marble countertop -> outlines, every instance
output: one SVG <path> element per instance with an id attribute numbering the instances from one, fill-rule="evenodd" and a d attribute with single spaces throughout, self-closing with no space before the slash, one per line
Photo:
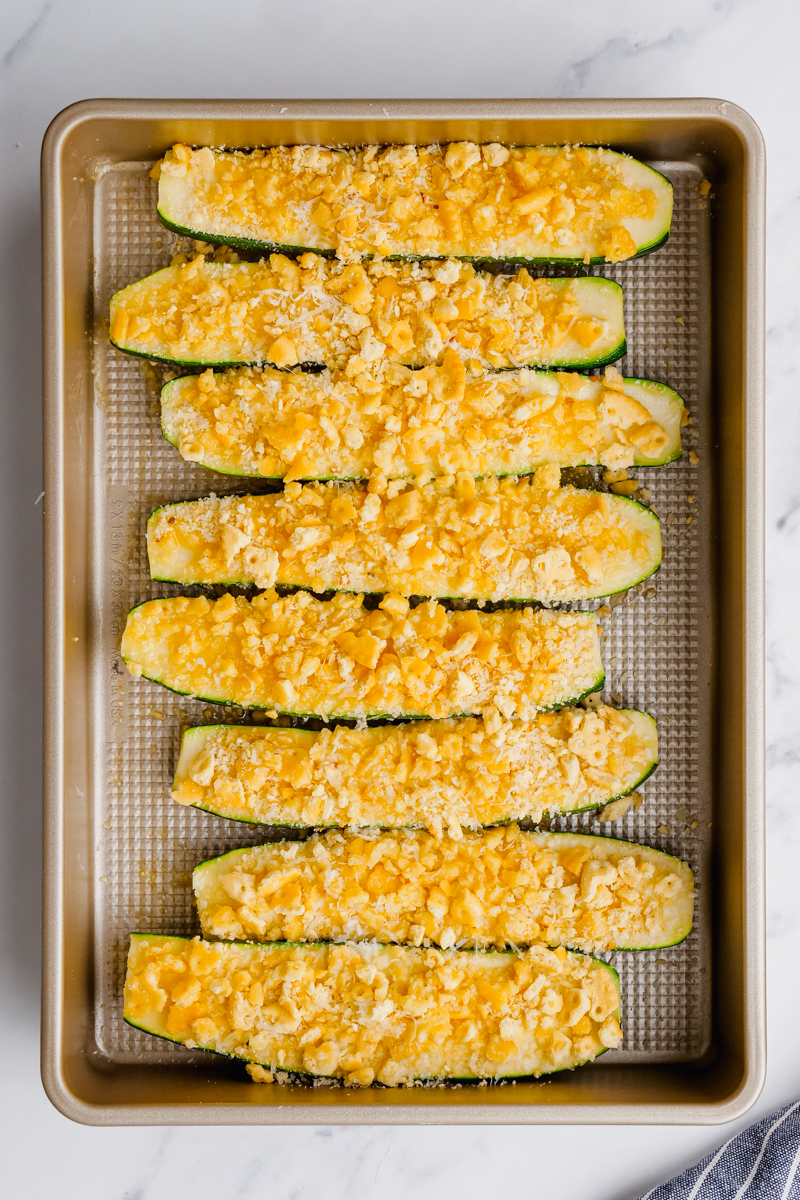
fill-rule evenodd
<path id="1" fill-rule="evenodd" d="M 759 1116 L 800 1094 L 799 956 L 800 911 L 794 894 L 800 839 L 800 817 L 794 789 L 800 779 L 800 749 L 794 705 L 800 698 L 800 628 L 796 617 L 800 576 L 800 416 L 791 387 L 800 364 L 800 295 L 796 287 L 800 242 L 792 224 L 800 212 L 800 162 L 795 120 L 800 104 L 800 9 L 788 0 L 675 0 L 669 5 L 571 0 L 548 6 L 526 0 L 336 0 L 237 0 L 224 7 L 209 0 L 140 0 L 134 5 L 108 0 L 21 0 L 0 12 L 0 237 L 3 436 L 0 440 L 0 489 L 2 718 L 0 722 L 3 869 L 0 873 L 0 1026 L 6 1030 L 0 1085 L 0 1135 L 4 1193 L 10 1200 L 124 1198 L 143 1200 L 323 1196 L 326 1200 L 458 1196 L 471 1200 L 491 1190 L 525 1196 L 557 1194 L 560 1200 L 624 1200 L 638 1196 Z M 746 1120 L 726 1127 L 239 1128 L 144 1128 L 94 1129 L 73 1125 L 50 1106 L 39 1081 L 38 1044 L 40 768 L 40 438 L 38 161 L 42 134 L 59 109 L 86 96 L 224 96 L 229 97 L 462 96 L 511 97 L 716 96 L 750 111 L 765 133 L 769 153 L 767 586 L 769 1075 L 763 1094 Z"/>

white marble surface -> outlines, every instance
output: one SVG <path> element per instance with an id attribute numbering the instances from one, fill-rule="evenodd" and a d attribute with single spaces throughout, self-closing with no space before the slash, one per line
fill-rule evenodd
<path id="1" fill-rule="evenodd" d="M 671 4 L 586 0 L 383 0 L 137 0 L 11 0 L 0 8 L 0 345 L 3 426 L 0 441 L 0 712 L 2 864 L 0 871 L 0 1027 L 4 1032 L 0 1076 L 0 1189 L 8 1199 L 141 1200 L 320 1196 L 328 1200 L 415 1197 L 558 1194 L 560 1200 L 621 1200 L 636 1196 L 735 1132 L 729 1128 L 577 1128 L 91 1129 L 71 1124 L 49 1105 L 38 1076 L 40 593 L 39 305 L 38 160 L 41 137 L 52 116 L 67 104 L 89 96 L 715 96 L 741 104 L 760 122 L 769 149 L 768 605 L 769 794 L 768 911 L 770 1065 L 767 1085 L 752 1118 L 800 1094 L 797 854 L 800 849 L 800 757 L 795 706 L 800 698 L 800 636 L 796 612 L 800 577 L 800 416 L 795 393 L 800 357 L 800 300 L 798 296 L 800 177 L 796 115 L 800 106 L 800 8 L 790 0 L 672 0 Z"/>

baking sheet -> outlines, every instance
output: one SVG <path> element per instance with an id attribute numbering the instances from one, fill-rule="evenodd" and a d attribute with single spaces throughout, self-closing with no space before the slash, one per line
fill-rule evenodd
<path id="1" fill-rule="evenodd" d="M 129 678 L 117 649 L 128 609 L 140 600 L 187 590 L 148 579 L 145 521 L 154 507 L 170 500 L 247 490 L 247 484 L 185 462 L 160 434 L 157 391 L 164 371 L 115 351 L 107 340 L 108 299 L 116 289 L 168 263 L 178 243 L 155 219 L 156 184 L 149 179 L 150 162 L 124 162 L 105 168 L 96 182 L 94 216 L 94 313 L 95 343 L 92 505 L 95 591 L 91 635 L 95 746 L 94 776 L 95 1033 L 98 1050 L 113 1063 L 188 1061 L 200 1057 L 134 1030 L 122 1021 L 122 988 L 129 931 L 186 934 L 200 932 L 191 894 L 191 870 L 197 862 L 234 847 L 265 840 L 265 833 L 173 804 L 168 795 L 182 725 L 251 719 L 239 710 L 208 705 Z M 696 873 L 697 903 L 694 931 L 681 946 L 662 951 L 608 954 L 621 976 L 624 1047 L 590 1069 L 601 1070 L 616 1063 L 697 1061 L 708 1050 L 711 1024 L 711 975 L 708 872 L 712 832 L 709 715 L 704 700 L 712 693 L 710 531 L 713 515 L 709 454 L 710 270 L 708 201 L 699 195 L 700 169 L 689 162 L 654 162 L 675 184 L 674 232 L 666 247 L 643 260 L 592 271 L 618 280 L 624 288 L 629 354 L 618 367 L 627 375 L 666 381 L 683 395 L 694 421 L 684 429 L 684 459 L 666 467 L 635 471 L 663 522 L 664 564 L 658 575 L 623 596 L 585 606 L 601 609 L 607 702 L 644 709 L 658 719 L 662 766 L 643 788 L 644 805 L 612 825 L 598 825 L 590 814 L 554 821 L 551 827 L 607 834 L 657 846 L 687 859 Z"/>

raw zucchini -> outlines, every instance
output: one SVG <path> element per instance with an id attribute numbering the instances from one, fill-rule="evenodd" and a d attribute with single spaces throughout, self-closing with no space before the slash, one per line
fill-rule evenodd
<path id="1" fill-rule="evenodd" d="M 447 346 L 481 367 L 503 369 L 524 366 L 592 367 L 615 361 L 626 353 L 621 286 L 606 278 L 535 279 L 524 268 L 515 276 L 482 274 L 466 263 L 342 265 L 308 253 L 297 263 L 277 254 L 259 263 L 194 262 L 167 267 L 121 290 L 112 297 L 110 317 L 111 341 L 121 350 L 147 358 L 187 365 L 232 366 L 267 363 L 280 367 L 347 367 L 352 375 L 386 359 L 419 368 L 439 363 Z"/>
<path id="2" fill-rule="evenodd" d="M 338 1079 L 352 1087 L 376 1082 L 392 1087 L 418 1079 L 444 1080 L 538 1076 L 586 1063 L 622 1041 L 618 975 L 606 962 L 537 945 L 522 953 L 445 951 L 371 943 L 355 945 L 210 943 L 195 939 L 136 933 L 131 936 L 125 992 L 124 1019 L 134 1027 L 191 1048 L 206 1049 L 260 1066 L 253 1078 L 271 1082 L 273 1070 Z"/>
<path id="3" fill-rule="evenodd" d="M 392 485 L 382 496 L 352 484 L 289 484 L 283 493 L 208 498 L 171 504 L 157 509 L 148 520 L 147 543 L 152 578 L 180 583 L 301 587 L 314 591 L 393 592 L 441 598 L 542 601 L 572 601 L 604 596 L 630 588 L 656 572 L 662 559 L 659 517 L 642 505 L 624 496 L 560 486 L 560 467 L 550 463 L 527 478 L 446 481 L 403 491 L 403 484 Z"/>
<path id="4" fill-rule="evenodd" d="M 379 255 L 391 259 L 461 258 L 469 261 L 572 265 L 614 262 L 648 253 L 668 240 L 672 210 L 672 185 L 662 175 L 633 158 L 602 148 L 559 146 L 509 147 L 462 142 L 443 146 L 400 146 L 333 149 L 315 146 L 281 146 L 245 153 L 175 145 L 155 171 L 159 180 L 158 215 L 167 228 L 190 237 L 228 245 L 297 254 L 305 250 L 350 259 Z"/>
<path id="5" fill-rule="evenodd" d="M 432 600 L 409 611 L 408 600 L 387 596 L 379 610 L 363 611 L 361 597 L 338 593 L 326 603 L 302 592 L 281 598 L 269 590 L 251 600 L 226 594 L 219 599 L 173 597 L 148 601 L 130 611 L 122 641 L 122 655 L 134 677 L 142 675 L 177 692 L 216 702 L 325 718 L 440 717 L 495 710 L 527 718 L 539 710 L 566 705 L 603 686 L 604 679 L 595 613 L 518 610 L 449 612 Z"/>
<path id="6" fill-rule="evenodd" d="M 600 706 L 594 710 L 566 709 L 537 715 L 527 722 L 504 722 L 496 713 L 481 719 L 439 720 L 356 729 L 340 726 L 319 732 L 296 728 L 216 725 L 185 729 L 173 782 L 172 799 L 225 818 L 256 824 L 290 827 L 422 828 L 441 836 L 446 829 L 456 838 L 462 828 L 473 829 L 520 820 L 534 820 L 597 808 L 629 794 L 649 777 L 659 763 L 656 723 L 647 713 Z"/>
<path id="7" fill-rule="evenodd" d="M 344 372 L 301 373 L 247 368 L 180 377 L 165 384 L 161 394 L 162 432 L 184 457 L 221 473 L 277 479 L 362 479 L 379 472 L 389 478 L 455 474 L 464 470 L 477 475 L 520 475 L 551 462 L 561 465 L 647 466 L 664 464 L 681 456 L 682 398 L 668 386 L 648 380 L 625 379 L 610 366 L 601 380 L 573 373 L 518 371 L 467 375 L 461 357 L 447 349 L 441 366 L 414 371 L 396 363 L 349 378 Z"/>
<path id="8" fill-rule="evenodd" d="M 614 950 L 643 950 L 672 946 L 683 940 L 691 930 L 694 890 L 692 870 L 681 860 L 654 848 L 620 840 L 583 834 L 522 831 L 516 824 L 452 837 L 404 830 L 380 833 L 361 830 L 329 831 L 302 842 L 286 841 L 235 850 L 197 865 L 192 877 L 203 937 L 261 942 L 371 940 L 465 948 L 517 948 L 539 942 L 592 953 Z"/>

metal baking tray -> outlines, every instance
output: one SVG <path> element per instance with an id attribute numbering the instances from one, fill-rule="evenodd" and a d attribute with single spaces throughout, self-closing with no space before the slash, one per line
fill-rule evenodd
<path id="1" fill-rule="evenodd" d="M 757 1099 L 765 1070 L 762 651 L 764 147 L 752 118 L 731 103 L 691 99 L 567 101 L 87 101 L 62 111 L 48 130 L 43 149 L 45 496 L 45 752 L 43 1081 L 59 1111 L 88 1124 L 455 1123 L 719 1123 L 740 1116 Z M 604 608 L 604 652 L 609 702 L 648 709 L 659 721 L 663 765 L 645 788 L 645 804 L 612 828 L 615 835 L 653 844 L 686 857 L 697 873 L 698 901 L 694 931 L 683 945 L 664 951 L 614 954 L 623 989 L 624 1048 L 587 1068 L 531 1083 L 388 1090 L 255 1086 L 238 1064 L 173 1047 L 129 1028 L 120 1017 L 128 931 L 195 933 L 189 874 L 195 863 L 227 848 L 264 839 L 261 832 L 174 805 L 167 795 L 181 724 L 242 717 L 128 678 L 117 649 L 127 610 L 136 601 L 179 589 L 149 581 L 143 533 L 146 516 L 159 502 L 244 486 L 184 461 L 161 437 L 157 415 L 158 370 L 118 353 L 108 343 L 106 317 L 110 293 L 169 261 L 176 240 L 157 223 L 149 167 L 173 141 L 234 146 L 287 143 L 431 142 L 461 139 L 518 143 L 610 143 L 654 164 L 674 181 L 676 201 L 673 235 L 665 248 L 642 260 L 601 270 L 624 286 L 629 349 L 623 373 L 666 381 L 683 393 L 692 414 L 680 463 L 637 472 L 663 522 L 666 555 L 659 575 Z M 588 814 L 554 825 L 610 833 Z M 698 188 L 703 177 L 713 183 L 710 198 Z"/>

